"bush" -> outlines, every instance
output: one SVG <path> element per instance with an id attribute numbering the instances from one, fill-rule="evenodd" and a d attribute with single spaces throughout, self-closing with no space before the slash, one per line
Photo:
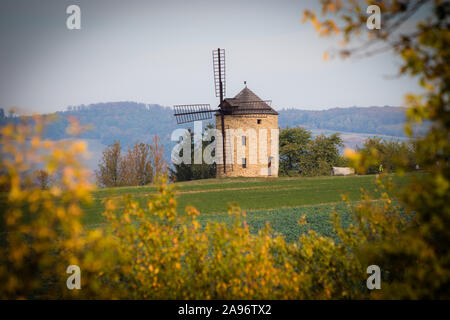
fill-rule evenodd
<path id="1" fill-rule="evenodd" d="M 365 173 L 373 174 L 379 172 L 379 167 L 381 164 L 386 172 L 394 172 L 399 169 L 409 171 L 415 170 L 417 162 L 413 143 L 402 142 L 395 140 L 382 140 L 379 136 L 366 139 L 361 147 L 357 146 L 356 151 L 365 157 L 369 157 L 372 159 L 372 163 L 367 166 Z"/>
<path id="2" fill-rule="evenodd" d="M 159 188 L 159 193 L 144 206 L 140 206 L 138 202 L 128 199 L 124 212 L 118 210 L 113 201 L 108 201 L 106 215 L 111 226 L 110 234 L 116 236 L 118 253 L 121 258 L 119 274 L 122 285 L 120 290 L 124 298 L 163 299 L 289 299 L 358 297 L 360 295 L 368 294 L 368 290 L 357 286 L 352 290 L 356 277 L 358 285 L 365 278 L 364 269 L 353 254 L 344 245 L 335 243 L 332 239 L 320 236 L 312 231 L 295 242 L 289 244 L 282 236 L 274 234 L 268 225 L 256 234 L 252 234 L 245 220 L 245 215 L 238 207 L 229 207 L 229 213 L 232 217 L 232 223 L 208 223 L 202 228 L 197 219 L 199 212 L 191 207 L 186 208 L 186 215 L 177 215 L 174 188 L 163 183 Z"/>
<path id="3" fill-rule="evenodd" d="M 0 185 L 2 190 L 8 190 L 1 203 L 0 244 L 1 248 L 0 261 L 0 299 L 82 297 L 112 297 L 105 288 L 100 288 L 99 275 L 112 257 L 113 251 L 107 249 L 109 240 L 103 237 L 101 230 L 85 231 L 80 221 L 82 213 L 80 205 L 90 203 L 90 186 L 88 179 L 88 172 L 79 164 L 79 155 L 84 153 L 86 146 L 81 142 L 54 142 L 40 139 L 45 120 L 36 116 L 32 127 L 27 121 L 7 125 L 1 129 Z M 66 288 L 67 270 L 68 265 L 80 265 L 83 272 L 82 290 L 71 291 Z M 60 178 L 47 189 L 43 189 L 34 183 L 35 175 L 31 168 L 44 164 L 46 172 Z M 78 127 L 75 122 L 71 128 Z"/>

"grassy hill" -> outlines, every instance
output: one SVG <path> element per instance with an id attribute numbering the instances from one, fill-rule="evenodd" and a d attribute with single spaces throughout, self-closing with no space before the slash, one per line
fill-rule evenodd
<path id="1" fill-rule="evenodd" d="M 187 205 L 193 205 L 201 212 L 199 220 L 205 223 L 209 221 L 219 221 L 226 222 L 230 221 L 227 211 L 227 205 L 231 203 L 239 205 L 246 213 L 246 220 L 255 232 L 269 222 L 275 231 L 282 233 L 289 240 L 293 240 L 310 228 L 325 235 L 333 236 L 332 225 L 330 217 L 333 210 L 337 210 L 345 223 L 349 223 L 349 215 L 346 207 L 341 201 L 341 193 L 347 194 L 350 200 L 355 201 L 359 200 L 361 187 L 369 191 L 375 196 L 379 195 L 375 189 L 375 175 L 365 176 L 333 177 L 298 178 L 233 178 L 200 180 L 175 184 L 179 213 L 183 215 L 184 209 Z M 92 205 L 85 208 L 85 224 L 90 227 L 95 227 L 105 221 L 101 213 L 103 210 L 103 200 L 110 198 L 122 198 L 126 196 L 131 196 L 144 204 L 146 199 L 157 192 L 153 185 L 143 187 L 129 187 L 102 189 L 93 192 L 94 201 Z M 309 225 L 299 229 L 297 222 L 305 213 Z M 393 177 L 400 183 L 406 182 L 406 178 Z"/>

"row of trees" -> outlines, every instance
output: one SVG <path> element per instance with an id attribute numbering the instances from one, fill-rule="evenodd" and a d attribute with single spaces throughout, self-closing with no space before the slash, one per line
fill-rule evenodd
<path id="1" fill-rule="evenodd" d="M 333 166 L 349 166 L 349 161 L 340 155 L 340 150 L 343 146 L 343 141 L 339 134 L 335 134 L 328 136 L 320 135 L 313 138 L 311 132 L 306 129 L 299 127 L 294 128 L 287 128 L 280 131 L 280 175 L 289 176 L 308 176 L 329 175 Z M 364 171 L 359 173 L 365 173 L 369 174 L 378 173 L 380 164 L 386 172 L 393 172 L 400 168 L 404 171 L 411 171 L 418 168 L 418 164 L 415 153 L 415 143 L 411 142 L 403 142 L 396 140 L 385 140 L 379 137 L 369 137 L 363 142 L 362 146 L 357 146 L 356 150 L 362 157 L 371 159 Z"/>
<path id="2" fill-rule="evenodd" d="M 128 186 L 139 186 L 146 185 L 155 181 L 160 176 L 167 173 L 167 164 L 164 158 L 164 148 L 160 143 L 159 139 L 156 135 L 152 145 L 147 144 L 140 142 L 136 142 L 132 147 L 128 147 L 127 153 L 122 156 L 122 147 L 119 141 L 115 141 L 114 144 L 108 146 L 103 152 L 102 157 L 99 163 L 99 168 L 96 172 L 97 181 L 99 185 L 105 187 Z"/>

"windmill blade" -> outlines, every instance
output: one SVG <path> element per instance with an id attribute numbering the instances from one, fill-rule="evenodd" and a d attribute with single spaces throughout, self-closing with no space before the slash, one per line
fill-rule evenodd
<path id="1" fill-rule="evenodd" d="M 222 102 L 224 96 L 226 91 L 225 72 L 225 50 L 219 48 L 213 51 L 213 67 L 215 86 L 215 91 L 216 97 L 220 97 L 220 102 Z"/>
<path id="2" fill-rule="evenodd" d="M 212 113 L 217 111 L 215 110 L 211 110 L 210 104 L 193 104 L 189 105 L 174 105 L 174 115 L 176 118 L 177 124 L 181 124 L 191 122 L 204 120 L 212 118 Z"/>

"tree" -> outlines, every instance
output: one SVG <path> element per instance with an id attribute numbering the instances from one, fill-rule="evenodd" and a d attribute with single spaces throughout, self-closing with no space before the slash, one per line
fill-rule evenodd
<path id="1" fill-rule="evenodd" d="M 163 157 L 164 153 L 163 145 L 160 144 L 159 138 L 155 135 L 154 142 L 152 145 L 136 141 L 132 147 L 128 147 L 127 153 L 123 157 L 121 154 L 121 148 L 120 143 L 116 141 L 114 144 L 107 146 L 99 163 L 99 169 L 96 173 L 99 185 L 107 187 L 124 186 L 140 186 L 149 184 L 155 181 L 155 179 L 162 175 L 166 175 L 167 171 L 167 164 Z"/>
<path id="2" fill-rule="evenodd" d="M 168 171 L 167 167 L 167 163 L 164 158 L 164 146 L 162 145 L 158 136 L 155 136 L 154 139 L 153 143 L 150 147 L 150 165 L 153 171 L 152 173 L 154 182 L 161 177 L 167 175 Z"/>
<path id="3" fill-rule="evenodd" d="M 343 147 L 343 143 L 342 139 L 338 133 L 335 133 L 329 136 L 322 135 L 316 136 L 314 140 L 311 143 L 311 149 L 312 159 L 315 165 L 315 175 L 329 175 L 333 166 L 337 166 L 339 162 L 339 158 L 340 154 L 339 148 Z"/>
<path id="4" fill-rule="evenodd" d="M 307 152 L 311 137 L 311 132 L 301 127 L 293 128 L 288 128 L 280 130 L 279 141 L 279 150 L 280 162 L 279 167 L 280 171 L 280 175 L 295 175 L 304 172 L 305 168 L 304 164 L 310 162 L 310 160 Z"/>
<path id="5" fill-rule="evenodd" d="M 130 185 L 139 186 L 146 185 L 154 182 L 162 176 L 166 175 L 167 171 L 167 164 L 164 158 L 164 150 L 163 145 L 161 145 L 158 136 L 155 136 L 152 145 L 136 142 L 132 148 L 129 148 L 127 154 L 121 158 L 120 167 L 120 184 L 126 186 L 132 186 Z"/>
<path id="6" fill-rule="evenodd" d="M 286 175 L 290 176 L 297 175 L 308 176 L 329 175 L 332 167 L 341 163 L 339 148 L 343 146 L 342 138 L 336 133 L 329 136 L 322 135 L 316 136 L 313 140 L 311 132 L 303 128 L 298 127 L 296 128 L 288 128 L 280 130 L 280 175 Z"/>
<path id="7" fill-rule="evenodd" d="M 108 146 L 102 153 L 102 157 L 99 164 L 99 169 L 96 173 L 98 183 L 102 186 L 108 187 L 112 187 L 119 186 L 121 182 L 120 181 L 121 173 L 120 175 L 121 151 L 121 146 L 119 141 L 115 141 L 112 145 Z"/>
<path id="8" fill-rule="evenodd" d="M 176 181 L 185 181 L 202 179 L 215 178 L 216 176 L 216 164 L 207 164 L 203 160 L 201 164 L 196 164 L 192 163 L 190 164 L 182 163 L 173 165 L 173 170 L 171 167 L 170 172 L 171 180 Z M 191 159 L 194 159 L 194 152 L 200 148 L 204 149 L 211 142 L 205 141 L 202 139 L 201 143 L 195 143 L 194 138 L 194 134 L 189 131 L 189 133 L 191 136 Z M 205 129 L 207 130 L 215 128 L 212 124 L 208 124 Z M 201 135 L 204 136 L 205 132 Z"/>
<path id="9" fill-rule="evenodd" d="M 343 57 L 367 56 L 390 50 L 398 54 L 404 61 L 398 73 L 417 78 L 424 91 L 420 94 L 410 94 L 406 96 L 407 112 L 407 124 L 404 129 L 409 136 L 416 137 L 415 157 L 427 174 L 412 176 L 407 187 L 393 186 L 400 194 L 398 199 L 405 211 L 410 216 L 409 223 L 400 223 L 402 216 L 392 215 L 392 200 L 386 197 L 385 207 L 376 207 L 368 201 L 353 211 L 357 220 L 378 231 L 359 245 L 355 240 L 351 242 L 358 261 L 375 261 L 384 268 L 389 275 L 389 280 L 379 292 L 372 295 L 384 298 L 439 298 L 448 299 L 450 283 L 450 252 L 447 247 L 450 242 L 450 232 L 447 226 L 450 225 L 450 166 L 448 161 L 450 154 L 450 58 L 450 3 L 446 1 L 376 1 L 384 15 L 381 30 L 368 31 L 365 24 L 367 18 L 361 2 L 353 1 L 344 6 L 341 0 L 322 0 L 322 14 L 341 14 L 342 21 L 337 23 L 332 19 L 320 21 L 315 13 L 308 10 L 304 12 L 305 21 L 311 21 L 320 35 L 343 34 L 343 45 L 348 45 L 353 38 L 367 35 L 369 41 L 360 46 L 339 50 Z M 359 169 L 364 170 L 377 159 L 370 155 L 348 151 L 347 155 Z M 416 28 L 400 28 L 407 20 L 426 4 L 430 10 L 417 24 Z M 416 124 L 427 120 L 431 123 L 424 136 L 416 136 L 413 128 Z M 342 235 L 351 240 L 350 234 L 342 230 Z M 359 232 L 353 228 L 350 232 Z"/>
<path id="10" fill-rule="evenodd" d="M 150 153 L 150 147 L 148 144 L 140 143 L 136 142 L 131 148 L 129 147 L 126 155 L 121 158 L 120 165 L 120 185 L 127 186 L 135 185 L 136 186 L 140 186 L 148 184 L 153 181 L 153 171 L 151 166 Z"/>
<path id="11" fill-rule="evenodd" d="M 370 137 L 366 139 L 361 147 L 357 146 L 356 151 L 365 157 L 370 157 L 374 159 L 373 163 L 369 164 L 366 169 L 366 173 L 372 174 L 380 172 L 378 169 L 380 165 L 388 172 L 394 172 L 398 169 L 409 171 L 411 171 L 415 169 L 417 163 L 414 152 L 414 144 L 410 142 L 401 142 L 397 140 L 384 140 L 379 137 Z"/>

